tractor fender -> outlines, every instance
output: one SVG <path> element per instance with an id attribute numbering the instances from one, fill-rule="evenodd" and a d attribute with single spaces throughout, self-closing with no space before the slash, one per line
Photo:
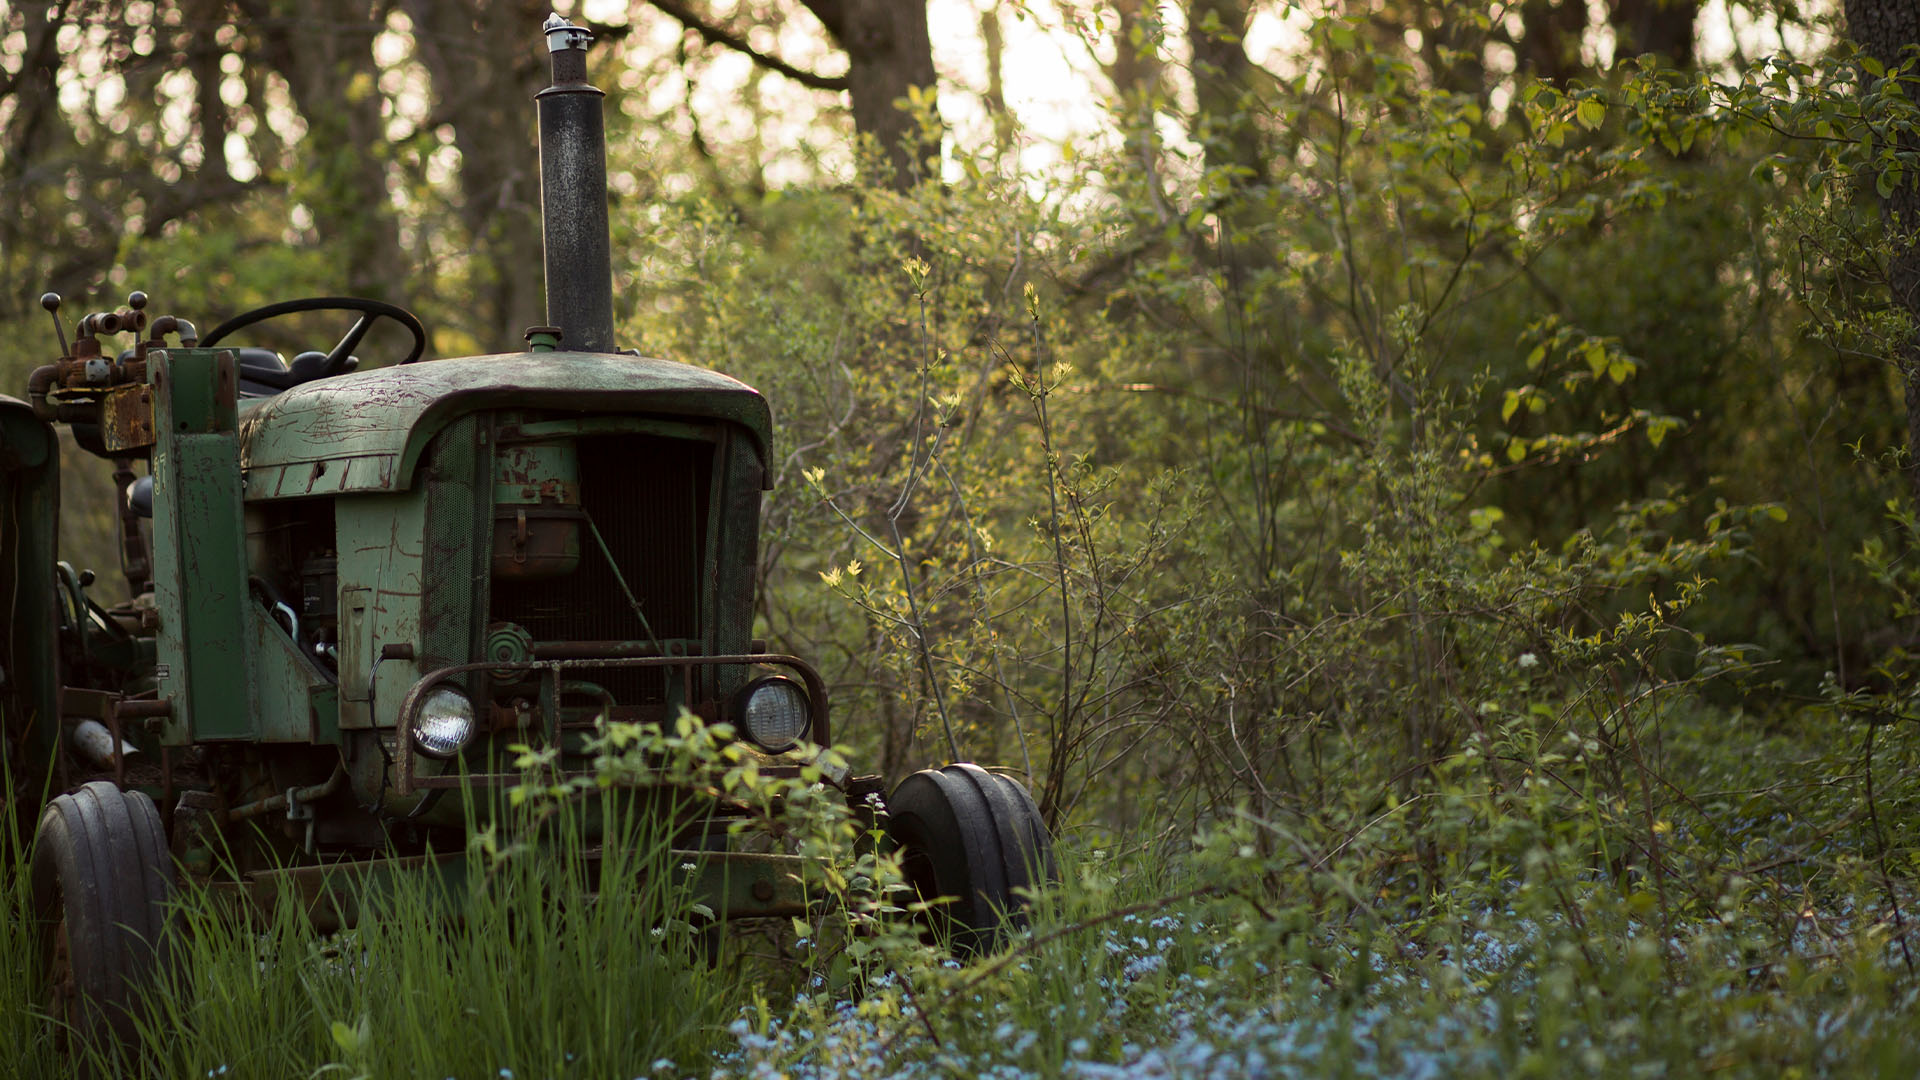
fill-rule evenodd
<path id="1" fill-rule="evenodd" d="M 59 497 L 59 444 L 52 426 L 36 416 L 27 401 L 0 394 L 0 621 L 0 733 L 0 762 L 22 798 L 38 799 L 57 751 L 59 726 L 58 613 L 55 574 Z"/>

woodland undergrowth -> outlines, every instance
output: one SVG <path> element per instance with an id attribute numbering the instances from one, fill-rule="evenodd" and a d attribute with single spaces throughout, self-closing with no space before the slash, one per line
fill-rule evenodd
<path id="1" fill-rule="evenodd" d="M 1028 782 L 1062 849 L 1062 878 L 1004 950 L 959 964 L 920 943 L 883 860 L 856 858 L 854 822 L 823 800 L 806 817 L 848 903 L 813 920 L 731 934 L 716 968 L 691 962 L 653 931 L 685 916 L 663 892 L 517 984 L 478 977 L 488 944 L 299 944 L 275 927 L 273 962 L 221 953 L 179 1017 L 181 1030 L 302 1032 L 282 1064 L 368 1075 L 1110 1076 L 1906 1074 L 1917 1031 L 1920 709 L 1912 690 L 1920 527 L 1905 491 L 1897 343 L 1916 329 L 1882 300 L 1890 252 L 1911 238 L 1878 219 L 1870 193 L 1915 169 L 1916 77 L 1842 54 L 1691 75 L 1632 61 L 1592 84 L 1514 80 L 1501 101 L 1446 89 L 1401 46 L 1336 13 L 1313 20 L 1298 70 L 1242 100 L 1276 138 L 1270 160 L 1237 162 L 1224 144 L 1164 144 L 1150 122 L 1074 148 L 1049 173 L 1017 172 L 990 148 L 954 150 L 955 180 L 902 194 L 877 186 L 668 202 L 619 240 L 640 254 L 629 327 L 649 351 L 729 371 L 767 394 L 780 432 L 764 516 L 758 636 L 822 665 L 850 762 L 895 775 L 951 758 L 991 762 Z M 481 997 L 449 1031 L 535 1032 L 516 1001 L 560 1036 L 507 1035 L 480 1049 L 380 1003 L 413 992 L 458 1012 L 447 978 Z M 44 1049 L 25 1003 L 19 920 L 5 920 L 0 1020 L 13 1045 Z M 648 958 L 587 1001 L 603 1018 L 572 1028 L 552 1002 L 605 976 L 593 957 Z M 235 1064 L 208 1033 L 167 1060 L 192 1076 Z M 670 970 L 694 989 L 638 1008 L 625 990 Z M 721 783 L 763 783 L 682 744 Z M 653 1040 L 608 1041 L 670 1015 Z M 695 727 L 631 739 L 706 739 Z"/>

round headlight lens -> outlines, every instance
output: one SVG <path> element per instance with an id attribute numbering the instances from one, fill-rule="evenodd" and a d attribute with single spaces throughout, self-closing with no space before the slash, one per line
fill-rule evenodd
<path id="1" fill-rule="evenodd" d="M 437 758 L 447 758 L 456 754 L 466 743 L 474 731 L 474 709 L 468 698 L 458 690 L 448 687 L 439 687 L 432 692 L 418 710 L 412 725 L 412 734 L 415 747 L 420 753 Z"/>
<path id="2" fill-rule="evenodd" d="M 810 724 L 810 705 L 805 691 L 792 679 L 776 676 L 759 681 L 748 688 L 742 713 L 747 737 L 766 750 L 777 752 L 789 749 L 807 732 Z"/>

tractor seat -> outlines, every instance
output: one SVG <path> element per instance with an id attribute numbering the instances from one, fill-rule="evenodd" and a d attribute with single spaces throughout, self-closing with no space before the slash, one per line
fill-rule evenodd
<path id="1" fill-rule="evenodd" d="M 290 366 L 277 352 L 269 349 L 250 347 L 236 347 L 231 350 L 236 356 L 239 396 L 245 398 L 267 397 L 289 388 L 321 377 L 326 354 L 317 350 L 298 353 Z M 358 358 L 349 356 L 343 371 L 353 371 L 357 368 Z M 131 349 L 121 354 L 122 361 L 134 356 Z"/>
<path id="2" fill-rule="evenodd" d="M 242 397 L 264 397 L 322 377 L 327 355 L 319 351 L 308 351 L 297 354 L 289 366 L 274 350 L 242 347 L 234 350 L 238 362 L 239 392 Z M 357 357 L 349 357 L 343 370 L 352 372 L 357 366 Z"/>

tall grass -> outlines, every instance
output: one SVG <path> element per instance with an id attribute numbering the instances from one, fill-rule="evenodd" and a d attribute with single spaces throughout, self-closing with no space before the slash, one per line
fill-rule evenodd
<path id="1" fill-rule="evenodd" d="M 142 1045 L 114 1062 L 96 1062 L 97 1075 L 159 1077 L 598 1077 L 651 1075 L 655 1062 L 703 1059 L 724 1028 L 725 987 L 699 946 L 686 877 L 668 864 L 669 832 L 603 791 L 598 807 L 559 802 L 543 824 L 499 856 L 476 847 L 464 877 L 404 872 L 352 883 L 346 891 L 362 914 L 357 928 L 324 937 L 313 932 L 299 901 L 288 893 L 266 913 L 242 911 L 204 887 L 187 887 L 179 895 L 180 962 L 151 992 Z M 26 944 L 28 899 L 19 874 L 8 877 L 9 914 L 1 933 L 0 1035 L 15 1052 L 2 1073 L 48 1079 L 72 1075 L 77 1062 L 56 1052 L 51 1027 L 37 1012 Z M 623 824 L 599 852 L 583 840 L 577 817 L 592 808 Z M 16 850 L 8 865 L 25 867 Z"/>
<path id="2" fill-rule="evenodd" d="M 594 892 L 580 814 L 622 815 L 618 802 L 595 784 L 546 788 L 508 838 L 481 832 L 464 881 L 405 874 L 353 896 L 367 914 L 356 931 L 319 938 L 287 902 L 261 921 L 241 921 L 203 889 L 181 896 L 185 962 L 155 994 L 145 1046 L 99 1075 L 173 1077 L 876 1077 L 1645 1076 L 1911 1075 L 1912 1047 L 1920 1042 L 1920 987 L 1903 961 L 1906 924 L 1884 890 L 1868 835 L 1830 830 L 1801 847 L 1790 824 L 1748 814 L 1757 803 L 1664 805 L 1657 826 L 1671 897 L 1642 869 L 1616 870 L 1603 856 L 1634 838 L 1593 810 L 1611 789 L 1587 750 L 1529 759 L 1558 781 L 1495 788 L 1466 754 L 1444 767 L 1423 819 L 1392 813 L 1351 834 L 1225 808 L 1189 836 L 1166 830 L 1137 843 L 1085 835 L 1061 846 L 1062 887 L 1037 896 L 1030 931 L 963 965 L 925 947 L 901 913 L 855 903 L 771 935 L 775 964 L 712 968 L 702 958 L 693 902 L 661 828 L 642 820 L 613 831 Z M 1675 784 L 1751 793 L 1790 771 L 1814 778 L 1849 766 L 1818 731 L 1732 744 L 1727 715 L 1695 704 L 1665 718 Z M 71 1076 L 34 1008 L 24 956 L 24 892 L 11 877 L 0 1029 L 15 1049 L 0 1075 Z M 890 872 L 846 843 L 845 809 L 792 781 L 782 821 L 833 835 L 848 894 L 884 895 Z M 1752 830 L 1752 858 L 1726 871 L 1723 832 Z M 691 761 L 709 763 L 707 733 L 688 722 L 677 736 Z M 1432 871 L 1418 871 L 1421 844 L 1438 847 Z M 670 737 L 649 734 L 647 761 Z"/>
<path id="3" fill-rule="evenodd" d="M 1444 808 L 1483 857 L 1446 875 L 1447 894 L 1397 899 L 1353 888 L 1367 867 L 1405 852 L 1409 837 L 1382 826 L 1325 863 L 1257 845 L 1270 823 L 1228 814 L 1191 841 L 1165 836 L 1136 846 L 1087 836 L 1061 846 L 1062 887 L 1038 896 L 1030 933 L 1011 935 L 1005 949 L 960 965 L 897 936 L 812 933 L 782 939 L 782 969 L 710 967 L 699 957 L 687 892 L 657 870 L 666 839 L 646 832 L 610 852 L 598 894 L 588 894 L 580 832 L 557 821 L 549 842 L 524 844 L 456 886 L 465 914 L 447 917 L 443 888 L 420 874 L 356 896 L 371 912 L 356 931 L 320 938 L 284 903 L 263 922 L 241 923 L 203 890 L 181 896 L 187 961 L 157 997 L 146 1047 L 100 1075 L 175 1077 L 876 1077 L 1639 1076 L 1911 1075 L 1911 1048 L 1920 1036 L 1920 993 L 1900 962 L 1895 933 L 1859 863 L 1824 859 L 1830 878 L 1803 898 L 1805 927 L 1783 928 L 1762 888 L 1730 881 L 1713 903 L 1663 926 L 1643 894 L 1593 870 L 1586 840 L 1559 847 L 1524 807 L 1461 792 Z M 32 1009 L 20 918 L 8 919 L 0 1033 L 13 1049 L 0 1075 L 72 1076 Z M 1672 734 L 1696 745 L 1722 718 L 1705 714 Z M 868 941 L 887 945 L 849 973 L 844 962 Z M 1677 848 L 1697 842 L 1685 825 L 1671 833 Z M 25 901 L 14 877 L 8 896 L 17 917 Z M 1740 761 L 1762 773 L 1782 763 Z"/>
<path id="4" fill-rule="evenodd" d="M 0 1046 L 5 1048 L 4 1060 L 0 1060 L 0 1071 L 24 1077 L 51 1077 L 68 1075 L 60 1066 L 52 1030 L 42 1016 L 45 1007 L 34 973 L 37 945 L 31 916 L 31 885 L 28 855 L 16 817 L 20 813 L 10 785 L 0 780 Z"/>

